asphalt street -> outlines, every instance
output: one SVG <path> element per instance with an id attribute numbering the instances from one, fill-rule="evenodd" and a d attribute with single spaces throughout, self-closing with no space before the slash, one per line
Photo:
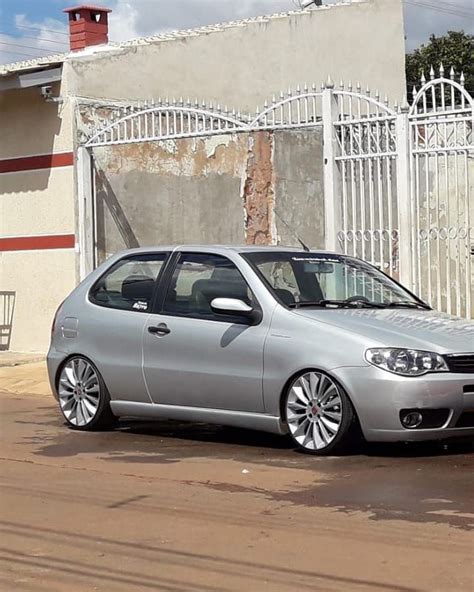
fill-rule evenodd
<path id="1" fill-rule="evenodd" d="M 381 446 L 368 445 L 345 457 L 317 458 L 295 451 L 286 438 L 229 428 L 171 422 L 123 422 L 112 432 L 82 433 L 67 429 L 47 388 L 43 363 L 0 369 L 1 488 L 0 493 L 0 589 L 7 591 L 167 591 L 171 592 L 298 591 L 442 592 L 474 590 L 474 443 Z"/>

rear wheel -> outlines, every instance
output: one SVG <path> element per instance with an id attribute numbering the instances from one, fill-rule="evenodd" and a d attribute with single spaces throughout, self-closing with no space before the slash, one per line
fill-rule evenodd
<path id="1" fill-rule="evenodd" d="M 110 397 L 100 373 L 91 361 L 81 356 L 75 356 L 66 361 L 61 370 L 58 385 L 59 404 L 62 413 L 67 422 L 72 428 L 80 430 L 89 430 L 106 429 L 114 423 L 115 418 L 110 408 Z"/>
<path id="2" fill-rule="evenodd" d="M 306 371 L 295 378 L 290 385 L 285 400 L 285 414 L 290 434 L 295 444 L 304 450 L 313 454 L 326 455 L 343 451 L 350 442 L 356 418 L 350 400 L 339 385 L 330 376 L 318 371 Z"/>

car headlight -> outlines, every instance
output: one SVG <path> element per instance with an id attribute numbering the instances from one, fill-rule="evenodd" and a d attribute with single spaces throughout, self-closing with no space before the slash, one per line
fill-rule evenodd
<path id="1" fill-rule="evenodd" d="M 394 348 L 371 348 L 366 351 L 365 355 L 366 361 L 373 365 L 393 373 L 405 376 L 419 376 L 431 372 L 439 372 L 450 371 L 443 357 L 436 353 L 418 350 Z"/>

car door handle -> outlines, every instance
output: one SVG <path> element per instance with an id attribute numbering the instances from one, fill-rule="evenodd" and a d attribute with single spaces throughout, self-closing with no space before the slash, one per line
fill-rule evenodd
<path id="1" fill-rule="evenodd" d="M 148 328 L 148 332 L 159 336 L 162 335 L 166 335 L 170 333 L 171 333 L 171 331 L 168 326 L 164 323 L 162 323 L 156 326 L 149 326 Z"/>

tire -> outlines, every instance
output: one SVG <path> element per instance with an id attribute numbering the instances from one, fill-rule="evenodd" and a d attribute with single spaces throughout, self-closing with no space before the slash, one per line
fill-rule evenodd
<path id="1" fill-rule="evenodd" d="M 328 455 L 346 452 L 354 441 L 357 424 L 357 418 L 351 402 L 343 390 L 331 377 L 324 373 L 316 370 L 309 370 L 299 374 L 290 383 L 284 398 L 284 418 L 287 424 L 291 438 L 297 447 L 308 453 L 318 455 Z"/>
<path id="2" fill-rule="evenodd" d="M 110 397 L 105 384 L 96 366 L 89 360 L 82 356 L 77 355 L 68 359 L 61 368 L 59 375 L 57 387 L 59 399 L 59 405 L 61 412 L 69 427 L 82 431 L 88 431 L 103 430 L 112 427 L 116 420 L 110 408 Z"/>

